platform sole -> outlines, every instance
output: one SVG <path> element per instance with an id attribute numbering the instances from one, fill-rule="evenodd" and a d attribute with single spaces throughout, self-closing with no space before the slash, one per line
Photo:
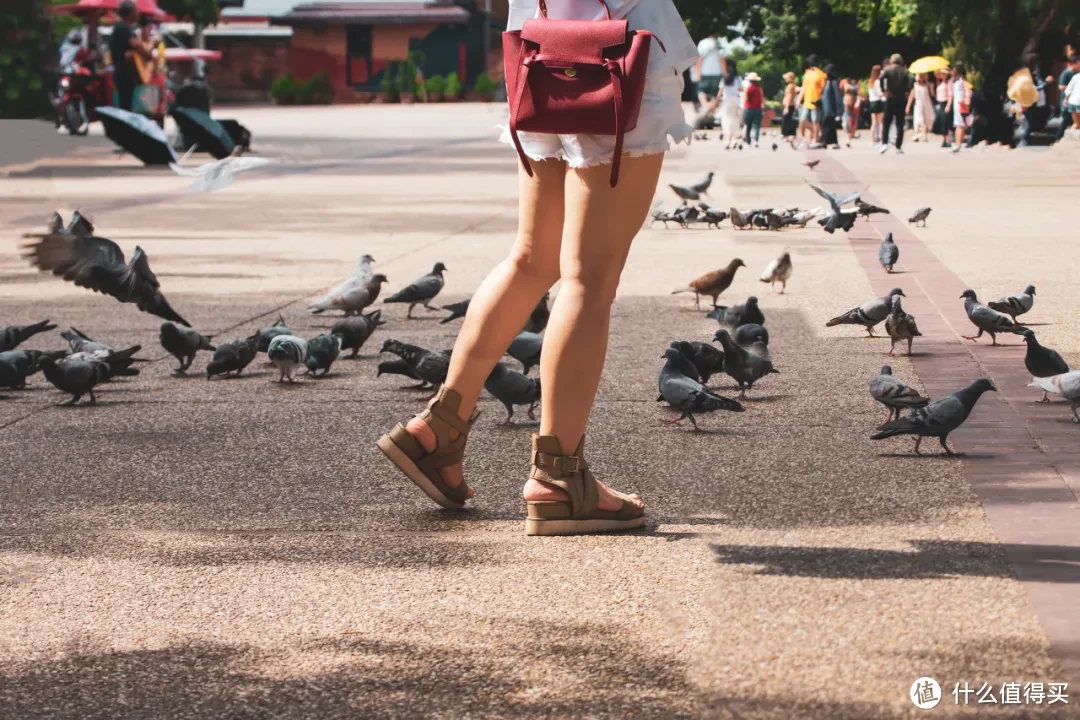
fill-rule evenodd
<path id="1" fill-rule="evenodd" d="M 527 518 L 525 524 L 526 536 L 548 536 L 609 533 L 635 529 L 643 527 L 647 519 L 644 515 L 640 517 L 624 520 L 602 519 L 551 519 Z"/>
<path id="2" fill-rule="evenodd" d="M 378 447 L 386 457 L 432 500 L 444 508 L 449 509 L 460 509 L 464 507 L 464 503 L 458 503 L 446 497 L 430 479 L 426 476 L 409 456 L 398 447 L 388 435 L 384 435 L 377 442 Z"/>

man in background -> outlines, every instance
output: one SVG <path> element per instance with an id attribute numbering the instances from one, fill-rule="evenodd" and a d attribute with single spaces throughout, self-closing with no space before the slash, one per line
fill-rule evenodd
<path id="1" fill-rule="evenodd" d="M 119 5 L 117 22 L 113 25 L 109 43 L 109 48 L 113 70 L 113 83 L 118 95 L 117 103 L 120 109 L 132 111 L 134 93 L 137 82 L 136 71 L 129 53 L 138 53 L 148 60 L 151 56 L 150 48 L 138 37 L 133 28 L 138 16 L 135 4 L 130 0 L 125 0 Z"/>
<path id="2" fill-rule="evenodd" d="M 698 100 L 701 106 L 706 106 L 718 95 L 724 68 L 717 33 L 713 33 L 701 40 L 698 45 L 699 58 L 691 73 L 692 77 L 698 77 L 697 86 Z"/>
<path id="3" fill-rule="evenodd" d="M 906 120 L 906 111 L 908 95 L 912 88 L 912 78 L 906 67 L 900 54 L 893 54 L 890 59 L 890 64 L 881 74 L 880 81 L 885 99 L 885 105 L 882 138 L 882 144 L 879 150 L 882 154 L 887 151 L 889 134 L 891 125 L 895 121 L 897 130 L 895 147 L 898 154 L 903 154 L 902 146 Z"/>
<path id="4" fill-rule="evenodd" d="M 811 147 L 818 146 L 821 130 L 821 112 L 820 103 L 826 84 L 827 76 L 818 66 L 820 61 L 816 54 L 810 54 L 805 61 L 805 69 L 802 82 L 802 107 L 800 111 L 800 121 L 798 133 L 800 137 L 805 137 L 807 144 Z"/>

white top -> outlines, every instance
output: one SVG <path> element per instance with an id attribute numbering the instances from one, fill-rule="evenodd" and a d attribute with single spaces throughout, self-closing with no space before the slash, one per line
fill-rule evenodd
<path id="1" fill-rule="evenodd" d="M 627 19 L 629 30 L 649 30 L 664 44 L 666 52 L 653 40 L 649 53 L 649 76 L 661 71 L 681 73 L 696 63 L 698 52 L 672 0 L 606 0 L 612 19 Z M 600 20 L 606 16 L 598 0 L 545 0 L 549 19 Z M 539 17 L 538 0 L 509 0 L 508 31 L 519 30 L 527 19 Z"/>
<path id="2" fill-rule="evenodd" d="M 880 77 L 878 82 L 869 83 L 868 96 L 868 101 L 872 103 L 883 100 L 884 98 L 883 92 L 880 86 Z"/>
<path id="3" fill-rule="evenodd" d="M 726 100 L 731 99 L 738 101 L 740 98 L 741 92 L 743 88 L 743 82 L 740 77 L 736 77 L 733 83 L 730 85 L 723 81 L 721 86 L 722 98 Z"/>
<path id="4" fill-rule="evenodd" d="M 717 38 L 707 37 L 699 42 L 697 46 L 697 53 L 702 58 L 701 67 L 701 75 L 706 76 L 722 76 L 722 71 L 720 49 Z"/>
<path id="5" fill-rule="evenodd" d="M 1080 106 L 1080 73 L 1076 73 L 1070 80 L 1064 91 L 1067 105 L 1073 105 Z"/>

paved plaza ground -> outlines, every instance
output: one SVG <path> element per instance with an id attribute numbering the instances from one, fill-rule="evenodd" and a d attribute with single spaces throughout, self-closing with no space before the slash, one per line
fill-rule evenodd
<path id="1" fill-rule="evenodd" d="M 168 169 L 146 169 L 96 136 L 13 159 L 0 175 L 0 326 L 50 319 L 117 346 L 144 345 L 142 374 L 101 387 L 97 407 L 56 407 L 63 397 L 37 375 L 29 389 L 0 393 L 0 718 L 709 718 L 1080 717 L 1080 432 L 1063 401 L 1036 406 L 1018 337 L 973 346 L 959 293 L 971 286 L 986 300 L 1037 285 L 1030 321 L 1042 342 L 1080 366 L 1080 253 L 1073 216 L 1080 152 L 980 150 L 954 155 L 910 142 L 903 157 L 859 148 L 829 153 L 813 172 L 791 148 L 725 152 L 715 138 L 669 154 L 657 198 L 675 207 L 666 183 L 689 184 L 713 169 L 712 205 L 818 206 L 807 180 L 834 190 L 859 189 L 894 212 L 830 237 L 817 226 L 780 232 L 646 228 L 634 244 L 614 307 L 610 351 L 589 433 L 589 459 L 599 477 L 645 498 L 650 520 L 645 531 L 615 536 L 527 538 L 521 496 L 533 423 L 501 428 L 502 406 L 485 395 L 464 468 L 478 495 L 467 511 L 440 511 L 397 473 L 374 447 L 380 433 L 421 408 L 424 396 L 374 372 L 382 340 L 394 338 L 432 348 L 450 348 L 458 325 L 393 305 L 359 359 L 339 361 L 330 377 L 280 387 L 264 365 L 240 380 L 178 379 L 157 340 L 158 319 L 33 270 L 18 254 L 19 233 L 40 228 L 52 210 L 86 208 L 103 234 L 129 252 L 142 245 L 170 301 L 197 329 L 223 340 L 242 337 L 282 316 L 299 335 L 315 336 L 333 320 L 305 313 L 305 301 L 348 274 L 361 253 L 371 253 L 395 291 L 442 261 L 448 268 L 445 302 L 465 299 L 508 249 L 516 229 L 515 154 L 492 140 L 505 112 L 497 105 L 223 109 L 252 128 L 255 151 L 278 161 L 213 195 L 191 195 Z M 672 414 L 655 400 L 662 351 L 674 339 L 709 340 L 717 326 L 671 290 L 735 257 L 747 263 L 722 301 L 761 297 L 778 369 L 752 392 L 745 413 L 702 416 L 700 434 L 660 423 Z M 869 441 L 885 412 L 868 397 L 867 382 L 887 360 L 901 378 L 937 398 L 983 375 L 997 383 L 953 440 L 965 457 L 912 456 L 910 440 Z M 924 334 L 913 357 L 884 358 L 889 342 L 825 320 L 899 285 Z M 1002 704 L 1002 684 L 1069 683 L 1069 704 Z M 785 295 L 771 295 L 756 276 L 787 247 L 796 268 Z M 908 696 L 913 681 L 925 675 L 940 682 L 943 699 L 932 711 L 917 710 Z M 877 245 L 890 230 L 902 249 L 899 273 L 887 277 L 876 263 Z M 998 704 L 955 703 L 956 684 L 991 685 Z M 925 229 L 903 222 L 914 208 L 934 206 Z M 62 348 L 56 332 L 34 338 L 27 347 Z"/>

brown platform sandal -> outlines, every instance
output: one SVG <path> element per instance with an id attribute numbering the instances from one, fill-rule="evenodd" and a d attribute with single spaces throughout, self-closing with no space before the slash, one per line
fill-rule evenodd
<path id="1" fill-rule="evenodd" d="M 477 410 L 466 424 L 457 414 L 461 403 L 461 395 L 443 385 L 429 403 L 427 409 L 417 417 L 428 425 L 436 437 L 435 451 L 427 452 L 418 440 L 406 430 L 405 425 L 400 423 L 392 430 L 378 440 L 377 445 L 384 455 L 435 502 L 447 509 L 461 509 L 467 499 L 468 484 L 463 482 L 456 487 L 449 487 L 441 477 L 440 469 L 461 462 L 468 434 L 473 423 L 480 414 Z M 460 434 L 452 441 L 448 438 L 451 428 Z"/>
<path id="2" fill-rule="evenodd" d="M 599 495 L 597 482 L 583 457 L 584 436 L 572 456 L 564 455 L 558 439 L 553 436 L 532 435 L 532 467 L 530 478 L 562 489 L 570 498 L 570 502 L 548 501 L 527 501 L 526 535 L 565 535 L 610 532 L 638 528 L 644 525 L 646 517 L 643 509 L 624 499 L 622 508 L 616 512 L 597 509 Z"/>

